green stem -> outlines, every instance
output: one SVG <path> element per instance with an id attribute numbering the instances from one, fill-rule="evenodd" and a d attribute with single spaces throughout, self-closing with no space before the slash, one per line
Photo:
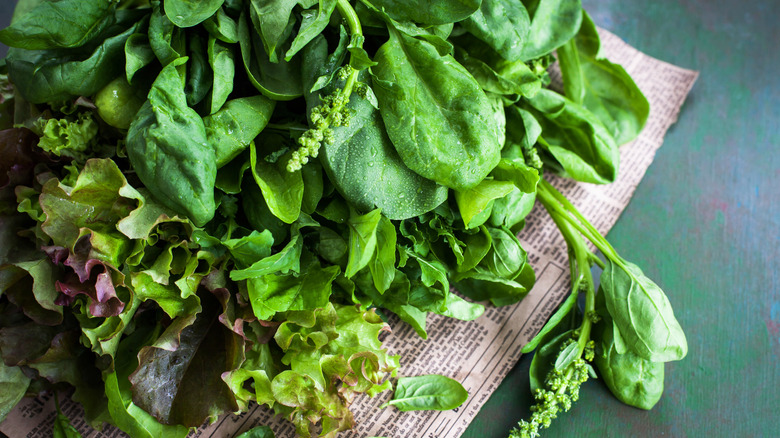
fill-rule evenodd
<path id="1" fill-rule="evenodd" d="M 540 179 L 537 189 L 537 198 L 552 216 L 559 216 L 567 222 L 596 246 L 608 258 L 617 263 L 623 262 L 621 258 L 610 244 L 570 202 L 548 182 L 544 179 Z"/>
<path id="2" fill-rule="evenodd" d="M 590 269 L 592 260 L 596 258 L 587 247 L 582 235 L 586 235 L 569 217 L 564 211 L 561 215 L 560 203 L 549 195 L 549 189 L 556 190 L 545 181 L 541 180 L 539 193 L 541 202 L 558 228 L 569 248 L 570 260 L 573 253 L 576 266 L 576 272 L 572 268 L 572 293 L 576 293 L 583 281 L 585 282 L 585 301 L 584 317 L 580 327 L 580 334 L 578 340 L 579 356 L 582 354 L 589 340 L 592 327 L 592 321 L 589 315 L 595 311 L 595 288 L 593 279 Z M 543 183 L 550 187 L 541 186 Z"/>

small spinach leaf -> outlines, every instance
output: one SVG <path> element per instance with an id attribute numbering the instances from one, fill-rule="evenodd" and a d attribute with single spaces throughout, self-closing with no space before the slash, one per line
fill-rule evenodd
<path id="1" fill-rule="evenodd" d="M 402 412 L 420 410 L 451 410 L 461 405 L 468 397 L 468 392 L 459 382 L 448 377 L 440 375 L 427 375 L 423 376 L 399 378 L 395 392 L 392 400 L 386 403 L 382 407 L 393 405 Z"/>

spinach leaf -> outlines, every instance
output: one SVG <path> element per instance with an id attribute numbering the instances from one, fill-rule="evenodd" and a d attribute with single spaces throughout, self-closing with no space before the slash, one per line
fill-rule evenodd
<path id="1" fill-rule="evenodd" d="M 14 20 L 10 26 L 0 31 L 0 42 L 12 47 L 33 50 L 40 50 L 74 48 L 83 46 L 99 35 L 115 21 L 114 15 L 116 8 L 116 4 L 109 0 L 97 0 L 85 2 L 80 0 L 41 1 L 30 11 Z"/>
<path id="2" fill-rule="evenodd" d="M 376 231 L 376 251 L 374 256 L 368 266 L 376 288 L 380 293 L 384 293 L 392 284 L 395 274 L 396 250 L 397 237 L 395 227 L 391 221 L 385 216 L 381 215 Z"/>
<path id="3" fill-rule="evenodd" d="M 387 13 L 393 19 L 399 21 L 411 21 L 427 25 L 447 24 L 464 20 L 478 10 L 480 6 L 480 0 L 432 0 L 426 1 L 425 6 L 421 7 L 417 4 L 411 3 L 401 0 L 372 0 L 371 4 Z"/>
<path id="4" fill-rule="evenodd" d="M 203 119 L 209 143 L 214 149 L 216 156 L 216 164 L 218 169 L 227 164 L 249 146 L 250 142 L 256 138 L 265 127 L 270 119 L 275 107 L 275 102 L 261 95 L 230 100 L 224 104 L 220 110 Z"/>
<path id="5" fill-rule="evenodd" d="M 212 218 L 215 212 L 214 188 L 216 177 L 216 159 L 212 148 L 208 143 L 205 127 L 199 115 L 187 106 L 182 79 L 175 67 L 186 63 L 186 58 L 181 58 L 165 67 L 155 81 L 149 94 L 149 100 L 143 105 L 129 129 L 127 137 L 127 148 L 128 156 L 140 179 L 163 204 L 175 211 L 185 213 L 197 226 L 202 226 Z"/>
<path id="6" fill-rule="evenodd" d="M 573 310 L 577 302 L 577 294 L 572 292 L 549 319 L 538 333 L 522 348 L 521 353 L 526 354 L 532 352 L 544 340 L 548 333 L 552 332 L 561 322 L 565 318 L 569 316 L 571 311 Z"/>
<path id="7" fill-rule="evenodd" d="M 592 113 L 555 92 L 544 89 L 528 100 L 528 104 L 525 109 L 531 112 L 542 127 L 542 135 L 539 140 L 544 150 L 550 153 L 561 167 L 566 175 L 579 181 L 601 184 L 612 182 L 616 177 L 619 158 L 618 148 L 612 136 Z"/>
<path id="8" fill-rule="evenodd" d="M 208 61 L 214 76 L 212 93 L 211 95 L 210 114 L 215 114 L 225 103 L 233 90 L 235 71 L 234 53 L 231 47 L 211 36 L 208 42 Z"/>
<path id="9" fill-rule="evenodd" d="M 492 226 L 497 227 L 501 226 L 510 229 L 521 223 L 530 212 L 534 205 L 537 184 L 540 178 L 538 171 L 524 163 L 522 159 L 509 159 L 503 158 L 491 174 L 495 180 L 510 181 L 516 186 L 509 194 L 502 198 L 495 200 L 489 221 Z"/>
<path id="10" fill-rule="evenodd" d="M 509 61 L 503 60 L 497 53 L 493 58 L 489 55 L 490 49 L 482 44 L 473 41 L 468 44 L 463 44 L 467 40 L 463 37 L 458 40 L 461 45 L 456 48 L 455 57 L 479 83 L 483 90 L 492 93 L 508 96 L 533 96 L 541 87 L 541 80 L 528 66 L 525 62 L 517 60 Z"/>
<path id="11" fill-rule="evenodd" d="M 138 71 L 149 64 L 155 59 L 155 55 L 150 45 L 148 35 L 144 33 L 134 33 L 126 40 L 124 49 L 125 51 L 125 72 L 128 83 L 132 83 L 135 75 Z"/>
<path id="12" fill-rule="evenodd" d="M 618 145 L 626 143 L 636 138 L 644 125 L 649 114 L 649 103 L 632 79 L 620 65 L 614 64 L 603 58 L 600 52 L 600 41 L 595 25 L 587 14 L 583 11 L 583 22 L 577 36 L 558 50 L 560 64 L 564 82 L 564 89 L 567 96 L 593 113 L 611 133 Z"/>
<path id="13" fill-rule="evenodd" d="M 500 158 L 500 131 L 491 103 L 474 78 L 450 55 L 443 56 L 427 41 L 411 37 L 391 27 L 389 41 L 382 46 L 374 57 L 378 64 L 371 70 L 376 78 L 374 90 L 379 101 L 381 114 L 389 136 L 404 163 L 415 172 L 442 185 L 459 190 L 471 189 L 484 179 Z"/>
<path id="14" fill-rule="evenodd" d="M 582 21 L 582 12 L 581 0 L 522 0 L 531 14 L 531 26 L 528 39 L 522 50 L 522 59 L 527 60 L 538 58 L 551 52 L 565 43 L 573 37 L 579 29 Z M 530 4 L 535 4 L 535 8 L 531 9 Z"/>
<path id="15" fill-rule="evenodd" d="M 159 4 L 155 3 L 150 17 L 148 34 L 149 38 L 150 46 L 160 62 L 165 66 L 174 60 L 186 55 L 186 47 L 185 32 L 181 29 L 175 26 L 171 21 L 160 9 Z M 179 70 L 184 70 L 183 65 Z"/>
<path id="16" fill-rule="evenodd" d="M 514 60 L 521 58 L 531 25 L 531 21 L 528 12 L 522 2 L 507 0 L 482 0 L 480 7 L 476 12 L 460 23 L 463 27 L 473 35 L 486 43 L 505 59 Z"/>
<path id="17" fill-rule="evenodd" d="M 451 410 L 461 405 L 468 397 L 468 392 L 459 382 L 448 377 L 440 375 L 424 375 L 426 376 L 406 377 L 399 378 L 393 398 L 381 407 L 394 406 L 402 412 L 420 410 Z"/>
<path id="18" fill-rule="evenodd" d="M 479 183 L 476 187 L 463 191 L 455 190 L 455 198 L 466 229 L 474 228 L 480 226 L 487 220 L 490 215 L 493 201 L 504 197 L 515 190 L 515 186 L 512 182 L 486 179 Z"/>
<path id="19" fill-rule="evenodd" d="M 212 17 L 204 21 L 203 25 L 208 31 L 210 35 L 226 43 L 233 44 L 239 42 L 238 29 L 238 23 L 226 13 L 223 8 L 220 8 Z"/>
<path id="20" fill-rule="evenodd" d="M 213 15 L 219 10 L 224 2 L 224 0 L 164 0 L 165 12 L 168 17 L 177 27 L 182 28 L 191 27 L 199 24 Z"/>
<path id="21" fill-rule="evenodd" d="M 302 177 L 300 172 L 287 172 L 286 164 L 292 154 L 288 152 L 277 159 L 275 163 L 267 162 L 264 158 L 270 151 L 258 151 L 253 141 L 250 145 L 250 156 L 252 173 L 256 182 L 260 188 L 270 211 L 278 218 L 284 222 L 290 224 L 297 220 L 301 211 L 304 189 Z M 263 153 L 264 156 L 257 157 L 259 152 Z"/>
<path id="22" fill-rule="evenodd" d="M 300 0 L 249 0 L 249 5 L 250 17 L 259 40 L 265 50 L 265 57 L 273 63 L 279 62 L 278 48 L 284 41 L 289 34 L 287 30 L 295 20 L 292 14 L 294 7 L 300 3 Z M 241 36 L 241 41 L 245 41 L 245 37 Z"/>
<path id="23" fill-rule="evenodd" d="M 642 358 L 654 362 L 664 362 L 682 359 L 687 353 L 688 348 L 686 338 L 678 322 L 674 316 L 670 302 L 662 290 L 653 281 L 646 277 L 638 266 L 625 261 L 617 263 L 608 258 L 601 279 L 601 287 L 603 291 L 607 309 L 620 331 L 630 351 Z"/>
<path id="24" fill-rule="evenodd" d="M 208 49 L 206 44 L 200 34 L 194 33 L 189 35 L 187 42 L 187 48 L 188 58 L 187 69 L 180 70 L 180 73 L 186 74 L 186 80 L 185 93 L 187 97 L 187 102 L 190 107 L 194 107 L 200 103 L 207 95 L 213 84 L 214 76 L 209 65 Z"/>
<path id="25" fill-rule="evenodd" d="M 308 9 L 301 12 L 302 20 L 299 31 L 285 55 L 285 60 L 289 61 L 296 54 L 305 46 L 316 37 L 321 34 L 328 24 L 331 16 L 336 6 L 337 0 L 319 0 L 317 8 Z"/>
<path id="26" fill-rule="evenodd" d="M 125 28 L 123 22 L 138 18 L 138 14 L 123 15 L 128 18 L 104 31 L 112 36 L 104 35 L 99 44 L 94 47 L 87 46 L 73 49 L 27 50 L 15 48 L 9 49 L 6 60 L 10 77 L 21 94 L 31 103 L 43 103 L 64 100 L 80 96 L 91 96 L 124 71 L 123 59 L 125 42 L 133 34 L 144 28 L 146 24 L 145 20 L 138 21 Z"/>
<path id="27" fill-rule="evenodd" d="M 601 373 L 602 378 L 615 397 L 628 405 L 647 410 L 651 409 L 659 400 L 663 392 L 664 384 L 664 363 L 651 361 L 638 356 L 630 351 L 623 354 L 618 353 L 612 327 L 609 323 L 604 329 L 601 340 L 602 352 L 595 355 L 595 363 Z"/>
<path id="28" fill-rule="evenodd" d="M 353 93 L 347 106 L 351 113 L 349 126 L 333 127 L 333 142 L 324 144 L 320 152 L 320 160 L 328 177 L 342 196 L 359 210 L 369 211 L 379 207 L 387 218 L 394 220 L 410 218 L 432 210 L 446 200 L 448 189 L 420 176 L 405 166 L 389 139 L 379 112 L 369 101 Z M 333 55 L 327 56 L 326 41 L 322 38 L 318 38 L 308 45 L 304 53 L 304 76 L 306 80 L 306 90 L 313 87 L 309 84 L 321 83 L 318 79 L 333 73 L 327 69 Z M 305 95 L 309 110 L 320 103 L 320 97 L 330 94 L 338 87 L 344 86 L 341 80 L 329 83 L 317 93 Z"/>
<path id="29" fill-rule="evenodd" d="M 269 61 L 268 49 L 264 49 L 263 44 L 258 34 L 249 28 L 246 17 L 242 14 L 238 26 L 241 54 L 245 70 L 253 86 L 264 95 L 275 100 L 285 101 L 294 99 L 303 95 L 303 90 L 301 76 L 301 66 L 299 57 L 289 61 L 281 60 L 274 62 Z"/>
<path id="30" fill-rule="evenodd" d="M 347 266 L 345 272 L 347 278 L 354 276 L 357 272 L 367 266 L 374 256 L 377 244 L 377 227 L 382 216 L 380 209 L 376 209 L 364 215 L 359 215 L 353 210 L 347 223 L 349 230 L 349 246 L 350 246 Z"/>

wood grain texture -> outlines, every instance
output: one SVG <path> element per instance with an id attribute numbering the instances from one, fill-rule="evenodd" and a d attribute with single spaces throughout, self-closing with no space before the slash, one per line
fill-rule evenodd
<path id="1" fill-rule="evenodd" d="M 668 294 L 688 338 L 690 351 L 683 361 L 666 365 L 666 390 L 660 402 L 649 412 L 625 406 L 613 398 L 601 381 L 586 382 L 573 411 L 563 414 L 542 437 L 777 437 L 780 426 L 780 240 L 780 61 L 776 44 L 780 43 L 780 1 L 664 0 L 649 3 L 637 0 L 582 0 L 595 22 L 645 53 L 683 67 L 700 70 L 701 75 L 633 199 L 608 237 L 621 254 L 641 266 Z M 518 419 L 528 417 L 531 400 L 526 377 L 531 356 L 526 355 L 494 394 L 462 438 L 503 438 Z"/>

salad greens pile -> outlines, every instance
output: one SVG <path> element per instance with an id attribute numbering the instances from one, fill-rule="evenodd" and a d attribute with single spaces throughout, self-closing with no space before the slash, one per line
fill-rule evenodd
<path id="1" fill-rule="evenodd" d="M 625 70 L 603 58 L 595 26 L 577 0 L 433 0 L 422 3 L 387 0 L 19 0 L 11 26 L 0 32 L 0 41 L 11 47 L 0 70 L 0 421 L 24 396 L 70 387 L 93 428 L 112 423 L 133 437 L 181 436 L 224 413 L 245 411 L 251 401 L 263 404 L 294 422 L 299 435 L 333 437 L 354 425 L 349 403 L 362 392 L 372 396 L 390 388 L 400 362 L 382 347 L 380 337 L 393 313 L 425 339 L 428 313 L 466 320 L 478 318 L 487 306 L 520 302 L 534 284 L 535 275 L 516 236 L 537 199 L 549 213 L 569 245 L 573 292 L 524 352 L 538 348 L 530 371 L 539 404 L 529 422 L 522 421 L 511 436 L 534 436 L 577 397 L 578 386 L 596 369 L 614 394 L 629 405 L 649 409 L 662 393 L 664 362 L 685 357 L 686 339 L 662 290 L 617 252 L 543 176 L 551 173 L 599 185 L 616 179 L 619 145 L 637 137 L 650 106 Z M 401 409 L 451 409 L 467 396 L 457 381 L 432 376 L 399 380 L 393 405 Z M 563 94 L 551 90 L 547 69 L 557 59 L 563 76 Z M 55 424 L 59 437 L 77 434 L 61 414 Z M 593 264 L 604 268 L 597 294 L 591 270 Z M 588 249 L 587 240 L 599 248 L 604 262 Z"/>

